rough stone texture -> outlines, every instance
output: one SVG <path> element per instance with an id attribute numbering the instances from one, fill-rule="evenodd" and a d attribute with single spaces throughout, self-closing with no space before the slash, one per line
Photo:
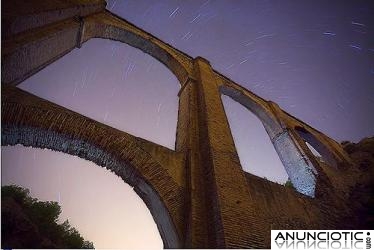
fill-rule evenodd
<path id="1" fill-rule="evenodd" d="M 134 187 L 135 190 L 148 206 L 155 220 L 164 241 L 165 246 L 172 247 L 180 247 L 178 239 L 183 223 L 184 189 L 180 183 L 180 174 L 173 178 L 169 170 L 173 168 L 175 172 L 182 170 L 180 157 L 174 153 L 150 142 L 140 141 L 135 137 L 105 125 L 99 123 L 83 116 L 30 94 L 17 88 L 9 86 L 2 89 L 2 145 L 13 145 L 20 144 L 27 146 L 49 149 L 75 155 L 93 162 L 110 170 Z M 157 151 L 157 158 L 152 157 L 153 151 Z M 162 163 L 168 163 L 168 167 L 163 167 Z"/>
<path id="2" fill-rule="evenodd" d="M 84 16 L 101 11 L 105 10 L 105 1 L 101 0 L 91 1 L 72 0 L 66 1 L 61 0 L 47 1 L 33 0 L 31 1 L 21 0 L 15 1 L 5 1 L 2 7 L 2 71 L 2 83 L 12 84 L 16 85 L 46 66 L 72 50 L 79 45 L 82 22 L 80 21 Z"/>
<path id="3" fill-rule="evenodd" d="M 372 138 L 357 145 L 346 143 L 344 147 L 327 136 L 285 112 L 275 103 L 265 100 L 212 69 L 208 61 L 200 57 L 194 59 L 123 19 L 105 10 L 103 1 L 58 0 L 50 1 L 34 0 L 30 1 L 16 0 L 3 6 L 2 70 L 2 145 L 21 145 L 51 149 L 75 155 L 91 161 L 112 171 L 131 185 L 148 206 L 159 228 L 165 247 L 206 248 L 255 248 L 270 247 L 270 229 L 351 229 L 368 228 L 368 222 L 355 214 L 371 214 L 367 208 L 373 201 L 367 198 L 372 194 L 374 152 Z M 13 86 L 93 37 L 117 40 L 138 48 L 156 58 L 173 72 L 180 82 L 178 119 L 175 151 L 115 129 L 30 94 Z M 261 120 L 295 188 L 286 187 L 246 173 L 242 170 L 221 100 L 220 94 L 227 95 L 244 106 Z M 316 158 L 307 146 L 306 141 L 318 150 L 324 159 Z"/>
<path id="4" fill-rule="evenodd" d="M 182 84 L 186 81 L 188 77 L 192 72 L 192 58 L 189 56 L 167 44 L 150 34 L 142 30 L 134 25 L 107 11 L 103 11 L 103 12 L 83 18 L 84 24 L 82 34 L 81 41 L 84 42 L 94 37 L 104 38 L 123 42 L 141 50 L 156 58 L 158 60 L 171 70 Z"/>
<path id="5" fill-rule="evenodd" d="M 93 0 L 89 1 L 81 0 L 51 0 L 47 1 L 33 0 L 19 0 L 15 1 L 2 1 L 2 37 L 7 37 L 32 29 L 74 17 L 79 16 L 83 17 L 93 13 L 99 12 L 105 9 L 106 4 L 105 0 Z"/>

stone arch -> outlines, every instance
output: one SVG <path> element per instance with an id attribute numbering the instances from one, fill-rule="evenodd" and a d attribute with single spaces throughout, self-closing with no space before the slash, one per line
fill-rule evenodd
<path id="1" fill-rule="evenodd" d="M 9 146 L 19 144 L 26 146 L 49 149 L 77 156 L 95 163 L 112 171 L 130 185 L 134 187 L 135 191 L 145 203 L 151 212 L 166 248 L 181 248 L 180 234 L 180 214 L 183 204 L 183 190 L 173 179 L 165 168 L 146 151 L 142 148 L 136 138 L 87 118 L 58 106 L 36 98 L 16 88 L 3 90 L 2 111 L 2 146 Z"/>
<path id="2" fill-rule="evenodd" d="M 291 132 L 282 125 L 276 110 L 273 110 L 273 104 L 262 99 L 241 86 L 229 81 L 225 81 L 220 87 L 221 93 L 226 95 L 244 106 L 259 118 L 259 119 L 263 124 L 280 159 L 281 160 L 290 180 L 297 191 L 308 196 L 315 197 L 316 175 L 316 171 L 313 165 L 309 161 L 305 160 L 304 154 L 298 143 L 294 138 Z"/>
<path id="3" fill-rule="evenodd" d="M 288 177 L 283 163 L 280 159 L 280 157 L 273 144 L 267 131 L 263 122 L 253 112 L 230 97 L 225 95 L 221 95 L 225 113 L 230 126 L 230 130 L 234 140 L 235 146 L 243 171 L 267 180 L 278 183 L 283 183 L 287 181 Z"/>
<path id="4" fill-rule="evenodd" d="M 254 94 L 242 87 L 233 83 L 225 84 L 220 86 L 221 93 L 232 98 L 232 99 L 245 107 L 259 119 L 263 124 L 265 128 L 271 139 L 273 139 L 276 135 L 282 131 L 282 129 L 276 118 L 272 113 L 272 112 L 268 106 L 267 102 L 254 95 Z"/>
<path id="5" fill-rule="evenodd" d="M 295 126 L 294 129 L 297 133 L 304 141 L 304 142 L 308 142 L 313 148 L 317 150 L 317 151 L 322 157 L 330 166 L 337 167 L 337 162 L 335 159 L 334 154 L 330 151 L 328 147 L 327 147 L 312 133 L 302 126 Z"/>
<path id="6" fill-rule="evenodd" d="M 135 167 L 128 163 L 118 160 L 103 150 L 89 143 L 68 137 L 64 135 L 31 127 L 13 127 L 7 126 L 3 128 L 2 137 L 2 146 L 13 146 L 19 144 L 24 146 L 44 149 L 48 149 L 61 152 L 79 157 L 93 162 L 97 165 L 108 169 L 121 178 L 127 183 L 134 188 L 134 190 L 146 204 L 152 215 L 156 223 L 164 244 L 164 248 L 178 248 L 180 247 L 177 233 L 170 216 L 168 210 L 155 190 L 136 169 Z"/>
<path id="7" fill-rule="evenodd" d="M 192 58 L 180 51 L 176 49 L 138 28 L 134 25 L 129 23 L 120 17 L 108 11 L 103 11 L 103 12 L 84 18 L 84 24 L 81 33 L 81 39 L 80 44 L 92 38 L 100 38 L 113 40 L 123 42 L 148 54 L 156 59 L 166 66 L 177 78 L 182 86 L 192 72 Z"/>
<path id="8" fill-rule="evenodd" d="M 164 65 L 154 58 L 138 49 L 121 42 L 108 39 L 92 38 L 83 45 L 81 49 L 76 49 L 69 54 L 24 81 L 17 87 L 103 123 L 166 147 L 174 151 L 177 118 L 179 82 L 173 73 Z M 147 114 L 141 112 L 135 115 L 134 109 L 147 110 Z M 162 131 L 166 131 L 165 135 L 160 135 Z"/>
<path id="9" fill-rule="evenodd" d="M 2 57 L 2 83 L 9 85 L 17 85 L 40 70 L 72 51 L 76 47 L 80 48 L 82 44 L 92 38 L 101 38 L 119 41 L 141 50 L 158 60 L 168 68 L 176 77 L 182 86 L 187 81 L 188 76 L 192 74 L 192 58 L 184 53 L 167 44 L 123 19 L 105 10 L 89 15 L 82 16 L 82 13 L 76 13 L 76 16 L 65 20 L 58 20 L 48 19 L 29 30 L 29 27 L 23 22 L 9 21 L 16 31 L 19 29 L 24 30 L 22 34 L 14 33 L 7 34 L 4 43 Z M 27 19 L 22 12 L 17 14 L 20 20 Z M 9 10 L 5 10 L 5 14 Z"/>

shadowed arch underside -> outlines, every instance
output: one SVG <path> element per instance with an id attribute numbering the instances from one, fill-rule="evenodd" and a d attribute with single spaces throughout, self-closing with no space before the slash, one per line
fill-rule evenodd
<path id="1" fill-rule="evenodd" d="M 295 144 L 291 135 L 287 128 L 286 124 L 283 124 L 277 116 L 276 109 L 278 108 L 271 102 L 266 101 L 252 93 L 246 89 L 230 81 L 224 80 L 220 88 L 222 94 L 227 95 L 245 107 L 259 118 L 270 138 L 283 164 L 291 182 L 298 192 L 313 197 L 315 196 L 316 176 L 315 177 L 316 171 L 312 164 L 304 160 L 303 153 Z"/>
<path id="2" fill-rule="evenodd" d="M 152 34 L 147 33 L 117 16 L 107 11 L 105 11 L 100 13 L 86 17 L 83 21 L 84 23 L 82 30 L 80 44 L 94 37 L 114 40 L 122 42 L 139 49 L 155 58 L 165 65 L 177 78 L 182 85 L 188 78 L 188 77 L 192 72 L 192 58 L 156 38 Z"/>
<path id="3" fill-rule="evenodd" d="M 166 248 L 176 248 L 181 246 L 179 233 L 182 217 L 181 213 L 184 202 L 183 198 L 184 190 L 170 174 L 167 168 L 162 167 L 159 161 L 151 156 L 151 152 L 144 150 L 141 145 L 146 145 L 144 141 L 138 141 L 135 137 L 114 129 L 44 100 L 13 87 L 7 87 L 2 90 L 2 146 L 19 144 L 39 148 L 45 148 L 77 156 L 90 161 L 108 169 L 120 177 L 127 183 L 134 187 L 135 192 L 140 196 L 151 211 L 159 230 Z"/>
<path id="4" fill-rule="evenodd" d="M 114 40 L 122 42 L 139 49 L 155 58 L 166 66 L 177 78 L 182 85 L 185 84 L 192 72 L 192 58 L 132 24 L 108 11 L 103 8 L 105 1 L 98 0 L 91 4 L 86 3 L 78 6 L 72 10 L 68 8 L 63 0 L 59 0 L 62 9 L 58 14 L 45 17 L 45 11 L 52 7 L 40 2 L 36 3 L 43 13 L 32 13 L 33 9 L 19 10 L 18 11 L 6 9 L 4 17 L 2 19 L 7 25 L 4 33 L 5 41 L 3 41 L 2 56 L 4 59 L 2 65 L 2 83 L 6 84 L 17 85 L 27 78 L 61 57 L 75 48 L 80 48 L 82 44 L 92 38 L 101 38 Z M 6 8 L 14 8 L 14 6 L 7 4 Z M 39 44 L 35 47 L 31 44 Z M 38 20 L 42 17 L 42 21 Z M 32 28 L 31 32 L 28 30 Z"/>

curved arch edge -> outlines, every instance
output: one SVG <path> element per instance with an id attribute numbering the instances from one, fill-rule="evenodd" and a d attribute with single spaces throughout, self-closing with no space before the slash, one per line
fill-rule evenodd
<path id="1" fill-rule="evenodd" d="M 315 188 L 317 180 L 316 175 L 316 171 L 313 165 L 308 161 L 306 161 L 301 150 L 296 143 L 289 131 L 283 127 L 273 110 L 271 104 L 270 105 L 264 100 L 257 98 L 248 90 L 234 83 L 225 82 L 220 87 L 221 93 L 228 96 L 245 107 L 261 121 L 288 175 L 293 185 L 297 191 L 307 196 L 314 197 L 315 193 Z"/>
<path id="2" fill-rule="evenodd" d="M 105 11 L 88 16 L 83 18 L 83 26 L 79 43 L 81 44 L 92 38 L 100 38 L 113 40 L 122 42 L 139 49 L 153 57 L 166 66 L 177 78 L 182 85 L 193 71 L 192 58 L 186 54 L 139 28 L 120 17 L 106 10 Z"/>
<path id="3" fill-rule="evenodd" d="M 235 101 L 242 105 L 255 115 L 263 124 L 267 132 L 272 140 L 278 135 L 284 131 L 281 125 L 277 120 L 267 102 L 261 98 L 258 97 L 248 90 L 243 87 L 232 82 L 225 82 L 220 86 L 220 92 L 225 95 L 230 97 Z"/>
<path id="4" fill-rule="evenodd" d="M 148 182 L 141 177 L 137 170 L 128 163 L 120 160 L 101 149 L 85 141 L 77 139 L 51 131 L 30 127 L 20 127 L 5 125 L 2 126 L 1 146 L 13 146 L 19 144 L 28 147 L 34 147 L 44 149 L 48 149 L 73 155 L 92 162 L 109 170 L 121 178 L 131 186 L 133 186 L 135 191 L 145 203 L 149 209 L 156 223 L 162 239 L 166 248 L 180 248 L 181 246 L 179 237 L 175 226 L 167 208 L 157 193 Z"/>

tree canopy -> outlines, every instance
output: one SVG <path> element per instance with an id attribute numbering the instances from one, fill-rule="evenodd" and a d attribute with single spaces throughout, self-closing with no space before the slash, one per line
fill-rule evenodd
<path id="1" fill-rule="evenodd" d="M 58 224 L 58 218 L 61 212 L 61 208 L 57 202 L 49 201 L 43 202 L 29 196 L 29 190 L 15 185 L 1 187 L 2 220 L 1 224 L 2 242 L 2 248 L 94 248 L 93 243 L 85 240 L 74 227 L 71 227 L 67 219 L 63 224 Z"/>

